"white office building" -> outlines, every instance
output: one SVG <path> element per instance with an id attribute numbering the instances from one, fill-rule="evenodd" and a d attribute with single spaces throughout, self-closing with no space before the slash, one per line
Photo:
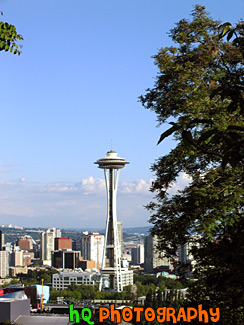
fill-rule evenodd
<path id="1" fill-rule="evenodd" d="M 9 275 L 9 252 L 7 251 L 0 251 L 0 277 L 3 278 L 4 278 Z"/>
<path id="2" fill-rule="evenodd" d="M 98 233 L 90 233 L 92 234 L 85 235 L 82 239 L 82 254 L 83 260 L 91 260 L 95 261 L 95 265 L 97 269 L 101 268 L 103 253 L 104 240 L 104 236 Z"/>
<path id="3" fill-rule="evenodd" d="M 40 257 L 43 262 L 43 264 L 50 265 L 51 265 L 52 255 L 52 251 L 54 251 L 54 239 L 56 236 L 56 228 L 49 228 L 48 230 L 40 233 Z"/>
<path id="4" fill-rule="evenodd" d="M 132 261 L 132 265 L 139 265 L 144 263 L 144 245 L 140 244 L 138 244 L 137 247 L 133 247 L 131 250 Z"/>
<path id="5" fill-rule="evenodd" d="M 107 289 L 111 287 L 111 282 L 110 284 L 111 278 L 114 283 L 115 283 L 115 287 L 117 286 L 117 282 L 116 273 L 114 269 L 115 268 L 108 268 L 108 267 L 102 271 L 102 281 L 103 287 Z M 121 281 L 122 287 L 124 287 L 129 285 L 133 285 L 133 270 L 129 270 L 128 268 L 122 267 L 121 268 Z"/>
<path id="6" fill-rule="evenodd" d="M 62 272 L 59 274 L 53 274 L 52 277 L 52 287 L 57 290 L 62 290 L 67 288 L 73 283 L 77 285 L 83 285 L 81 284 L 90 285 L 94 285 L 99 283 L 100 275 L 100 273 L 96 272 Z"/>

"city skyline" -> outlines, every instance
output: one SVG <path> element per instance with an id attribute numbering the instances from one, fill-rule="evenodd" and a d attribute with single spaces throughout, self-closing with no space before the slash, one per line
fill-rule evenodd
<path id="1" fill-rule="evenodd" d="M 106 193 L 104 180 L 99 171 L 93 163 L 96 159 L 110 149 L 110 142 L 113 138 L 113 148 L 123 157 L 127 157 L 131 164 L 121 176 L 118 191 L 118 220 L 123 221 L 125 227 L 146 226 L 150 216 L 144 207 L 152 198 L 149 188 L 154 177 L 149 168 L 158 157 L 167 153 L 175 144 L 171 139 L 167 139 L 162 145 L 156 146 L 159 136 L 168 126 L 157 127 L 156 115 L 144 109 L 138 101 L 138 97 L 145 93 L 145 89 L 153 86 L 157 71 L 152 58 L 160 47 L 173 45 L 167 33 L 181 18 L 189 18 L 194 5 L 199 3 L 206 6 L 207 10 L 214 19 L 236 23 L 244 11 L 243 1 L 233 0 L 231 4 L 227 1 L 195 1 L 183 2 L 178 0 L 166 5 L 164 1 L 157 0 L 150 2 L 144 0 L 126 1 L 81 1 L 75 0 L 71 2 L 61 0 L 34 2 L 29 0 L 23 1 L 1 1 L 2 20 L 15 25 L 18 32 L 24 36 L 22 54 L 18 57 L 8 53 L 1 52 L 0 103 L 1 119 L 0 140 L 0 216 L 2 224 L 13 224 L 18 226 L 80 228 L 96 223 L 97 227 L 105 228 L 106 205 L 105 201 Z M 187 175 L 182 175 L 178 181 L 171 189 L 171 194 L 188 183 Z"/>

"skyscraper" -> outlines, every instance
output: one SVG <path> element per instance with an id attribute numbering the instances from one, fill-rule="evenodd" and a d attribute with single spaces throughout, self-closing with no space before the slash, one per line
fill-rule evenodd
<path id="1" fill-rule="evenodd" d="M 10 255 L 10 265 L 13 266 L 23 266 L 23 251 L 16 251 L 14 250 Z"/>
<path id="2" fill-rule="evenodd" d="M 100 270 L 102 263 L 103 252 L 104 240 L 104 236 L 98 233 L 92 233 L 87 235 L 83 236 L 82 241 L 82 256 L 84 260 L 90 260 L 95 261 L 95 267 Z"/>
<path id="3" fill-rule="evenodd" d="M 170 259 L 166 257 L 161 257 L 159 252 L 157 249 L 157 244 L 158 240 L 157 236 L 148 235 L 145 239 L 144 244 L 144 271 L 147 273 L 153 273 L 156 268 L 160 267 L 166 271 L 171 269 Z"/>
<path id="4" fill-rule="evenodd" d="M 72 240 L 71 238 L 63 237 L 60 238 L 56 237 L 55 240 L 55 250 L 70 249 L 72 250 Z"/>
<path id="5" fill-rule="evenodd" d="M 144 245 L 140 244 L 138 244 L 137 247 L 133 247 L 131 250 L 132 260 L 132 264 L 135 265 L 139 265 L 143 263 L 144 263 Z"/>
<path id="6" fill-rule="evenodd" d="M 84 236 L 85 235 L 81 233 L 77 238 L 76 237 L 75 244 L 76 250 L 81 252 L 81 256 L 82 254 L 82 240 Z"/>
<path id="7" fill-rule="evenodd" d="M 4 250 L 3 249 L 4 241 L 4 235 L 1 229 L 0 231 L 0 251 Z"/>
<path id="8" fill-rule="evenodd" d="M 117 221 L 118 234 L 120 246 L 121 246 L 121 258 L 123 255 L 123 222 L 121 221 Z"/>
<path id="9" fill-rule="evenodd" d="M 16 246 L 19 246 L 21 250 L 29 250 L 33 249 L 33 241 L 31 236 L 26 236 L 28 235 L 19 237 L 18 238 L 16 242 Z"/>
<path id="10" fill-rule="evenodd" d="M 73 270 L 78 267 L 78 264 L 80 256 L 80 252 L 78 251 L 73 251 L 69 249 L 65 250 L 66 249 L 62 250 L 52 251 L 52 266 L 58 268 L 69 269 L 73 269 Z"/>
<path id="11" fill-rule="evenodd" d="M 0 251 L 0 277 L 3 278 L 4 278 L 9 275 L 9 252 L 7 251 Z"/>
<path id="12" fill-rule="evenodd" d="M 51 266 L 52 255 L 52 251 L 54 251 L 54 245 L 55 231 L 54 229 L 56 228 L 51 228 L 46 231 L 40 233 L 40 257 L 43 262 L 44 260 L 44 263 L 49 265 Z"/>
<path id="13" fill-rule="evenodd" d="M 102 288 L 102 283 L 106 287 L 110 289 L 118 291 L 118 292 L 123 290 L 122 276 L 121 267 L 121 244 L 119 239 L 117 221 L 116 200 L 118 184 L 119 175 L 120 169 L 124 168 L 129 162 L 122 158 L 118 157 L 116 151 L 110 150 L 112 151 L 107 152 L 107 156 L 96 161 L 95 164 L 98 164 L 98 167 L 104 170 L 106 188 L 107 192 L 107 216 L 105 234 L 105 242 L 103 254 L 100 285 L 99 286 L 99 290 L 103 289 Z M 103 275 L 107 275 L 107 279 L 105 281 Z"/>

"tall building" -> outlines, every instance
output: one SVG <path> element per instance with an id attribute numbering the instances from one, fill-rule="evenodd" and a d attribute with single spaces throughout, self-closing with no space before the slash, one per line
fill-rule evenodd
<path id="1" fill-rule="evenodd" d="M 55 231 L 52 231 L 56 228 L 49 228 L 48 230 L 40 233 L 40 257 L 43 262 L 44 260 L 44 264 L 52 265 L 51 264 L 52 256 L 51 252 L 54 251 L 54 245 Z"/>
<path id="2" fill-rule="evenodd" d="M 23 265 L 23 251 L 16 251 L 14 250 L 10 255 L 10 266 L 15 266 L 15 267 L 19 266 L 22 267 Z"/>
<path id="3" fill-rule="evenodd" d="M 58 238 L 56 237 L 60 238 L 62 237 L 61 234 L 61 230 L 53 227 L 54 228 L 48 228 L 49 231 L 54 233 L 54 238 Z"/>
<path id="4" fill-rule="evenodd" d="M 121 246 L 121 258 L 123 255 L 123 222 L 121 221 L 117 221 L 118 234 L 120 246 Z"/>
<path id="5" fill-rule="evenodd" d="M 76 245 L 76 250 L 81 252 L 81 256 L 82 254 L 82 240 L 84 236 L 84 234 L 80 234 L 76 239 L 75 241 Z"/>
<path id="6" fill-rule="evenodd" d="M 128 162 L 123 158 L 118 157 L 116 151 L 110 150 L 112 151 L 107 152 L 107 156 L 98 160 L 94 163 L 98 164 L 98 167 L 104 170 L 106 188 L 107 192 L 107 216 L 105 232 L 105 237 L 101 273 L 101 277 L 99 286 L 99 290 L 101 290 L 103 286 L 110 290 L 114 290 L 118 292 L 123 291 L 122 269 L 121 264 L 121 245 L 118 232 L 116 204 L 118 183 L 120 169 L 124 168 Z M 123 279 L 126 272 L 125 268 L 123 271 Z"/>
<path id="7" fill-rule="evenodd" d="M 61 230 L 59 229 L 54 228 L 55 230 L 55 238 L 58 237 L 56 238 L 61 238 L 62 237 L 61 234 Z"/>
<path id="8" fill-rule="evenodd" d="M 22 236 L 18 238 L 16 242 L 16 246 L 20 246 L 18 247 L 22 250 L 29 250 L 33 249 L 33 240 L 31 236 Z"/>
<path id="9" fill-rule="evenodd" d="M 23 252 L 23 266 L 27 266 L 31 264 L 33 259 L 34 259 L 34 252 Z"/>
<path id="10" fill-rule="evenodd" d="M 80 257 L 81 256 L 79 251 L 65 250 L 60 250 L 52 252 L 52 266 L 58 268 L 67 269 L 71 269 L 73 270 L 78 267 L 78 264 Z"/>
<path id="11" fill-rule="evenodd" d="M 188 263 L 189 260 L 188 257 L 189 246 L 186 242 L 185 244 L 181 245 L 178 250 L 177 253 L 178 257 L 178 261 L 185 264 Z"/>
<path id="12" fill-rule="evenodd" d="M 91 260 L 95 261 L 95 267 L 100 270 L 102 263 L 103 252 L 104 240 L 104 236 L 98 233 L 92 233 L 87 235 L 83 236 L 82 243 L 82 254 L 83 260 Z"/>
<path id="13" fill-rule="evenodd" d="M 11 253 L 13 249 L 12 248 L 12 244 L 8 242 L 9 243 L 4 244 L 2 248 L 3 251 L 9 251 L 7 252 Z"/>
<path id="14" fill-rule="evenodd" d="M 96 268 L 95 261 L 91 260 L 83 260 L 83 258 L 81 257 L 78 263 L 78 268 L 81 268 L 83 270 L 89 270 L 87 269 L 91 270 Z"/>
<path id="15" fill-rule="evenodd" d="M 147 273 L 152 273 L 156 270 L 155 269 L 160 267 L 163 270 L 168 271 L 172 268 L 170 263 L 170 259 L 165 257 L 161 257 L 159 252 L 157 249 L 157 243 L 158 241 L 157 236 L 148 235 L 150 236 L 145 237 L 144 248 L 144 271 Z"/>
<path id="16" fill-rule="evenodd" d="M 0 277 L 3 278 L 4 278 L 9 275 L 9 252 L 7 251 L 0 251 Z"/>
<path id="17" fill-rule="evenodd" d="M 70 249 L 72 250 L 72 239 L 70 238 L 62 237 L 60 238 L 55 238 L 55 250 Z"/>
<path id="18" fill-rule="evenodd" d="M 193 276 L 194 267 L 196 263 L 193 256 L 191 252 L 192 247 L 199 245 L 198 243 L 200 236 L 198 235 L 191 235 L 190 237 L 189 235 L 187 242 L 179 247 L 177 251 L 178 259 L 179 262 L 188 265 L 188 268 L 186 272 L 186 276 L 192 278 Z"/>
<path id="19" fill-rule="evenodd" d="M 133 247 L 131 250 L 132 260 L 132 264 L 135 265 L 139 265 L 144 263 L 144 245 L 140 244 L 138 244 L 137 247 Z"/>
<path id="20" fill-rule="evenodd" d="M 3 249 L 4 241 L 4 235 L 1 229 L 0 231 L 0 251 L 4 250 Z"/>

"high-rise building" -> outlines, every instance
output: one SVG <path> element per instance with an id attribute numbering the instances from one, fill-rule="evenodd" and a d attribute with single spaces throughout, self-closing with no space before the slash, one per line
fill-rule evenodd
<path id="1" fill-rule="evenodd" d="M 83 270 L 87 270 L 87 269 L 91 270 L 96 268 L 95 261 L 91 260 L 83 260 L 83 258 L 81 257 L 78 263 L 78 268 L 81 268 Z"/>
<path id="2" fill-rule="evenodd" d="M 121 246 L 121 258 L 123 255 L 123 222 L 121 221 L 117 221 L 118 234 L 120 246 Z"/>
<path id="3" fill-rule="evenodd" d="M 55 250 L 70 249 L 72 250 L 72 239 L 70 238 L 64 237 L 60 237 L 62 238 L 55 238 Z"/>
<path id="4" fill-rule="evenodd" d="M 67 269 L 71 269 L 73 270 L 78 267 L 78 264 L 80 257 L 81 256 L 79 251 L 74 251 L 67 249 L 69 250 L 60 250 L 52 252 L 52 266 L 58 268 Z"/>
<path id="5" fill-rule="evenodd" d="M 0 251 L 3 250 L 4 240 L 4 235 L 1 229 L 0 232 Z"/>
<path id="6" fill-rule="evenodd" d="M 138 244 L 137 247 L 133 247 L 131 250 L 132 260 L 132 264 L 135 265 L 139 265 L 144 263 L 144 245 L 140 244 Z"/>
<path id="7" fill-rule="evenodd" d="M 55 231 L 55 238 L 58 237 L 56 238 L 61 238 L 62 237 L 61 234 L 61 230 L 59 229 L 55 229 L 54 227 Z"/>
<path id="8" fill-rule="evenodd" d="M 2 248 L 3 251 L 6 251 L 10 253 L 12 252 L 13 248 L 11 243 L 8 242 L 4 244 Z"/>
<path id="9" fill-rule="evenodd" d="M 54 233 L 54 238 L 58 238 L 62 237 L 61 234 L 61 230 L 53 227 L 54 228 L 48 228 L 49 231 Z"/>
<path id="10" fill-rule="evenodd" d="M 18 247 L 22 250 L 29 250 L 33 249 L 33 240 L 31 236 L 22 236 L 18 238 L 16 242 L 16 246 L 20 246 Z"/>
<path id="11" fill-rule="evenodd" d="M 133 277 L 133 272 L 122 268 L 121 265 L 121 245 L 118 232 L 116 204 L 118 183 L 120 169 L 124 168 L 128 162 L 123 158 L 118 157 L 115 151 L 112 150 L 108 152 L 106 157 L 102 158 L 95 162 L 98 166 L 100 168 L 104 170 L 106 188 L 107 192 L 107 216 L 105 233 L 105 237 L 101 273 L 101 277 L 99 286 L 99 290 L 101 290 L 103 286 L 111 290 L 119 292 L 123 290 L 123 283 L 126 282 L 122 279 L 126 279 L 126 272 L 128 272 L 128 279 L 131 279 L 131 272 Z"/>
<path id="12" fill-rule="evenodd" d="M 40 233 L 40 257 L 42 261 L 44 261 L 45 264 L 51 265 L 52 256 L 51 252 L 54 251 L 54 245 L 55 231 L 52 230 L 56 228 L 47 229 L 49 230 Z"/>
<path id="13" fill-rule="evenodd" d="M 3 278 L 4 278 L 9 275 L 9 252 L 7 251 L 0 251 L 0 277 Z"/>
<path id="14" fill-rule="evenodd" d="M 82 243 L 82 254 L 83 260 L 91 260 L 95 261 L 95 267 L 100 270 L 102 263 L 103 252 L 104 240 L 104 236 L 98 233 L 90 233 L 90 234 L 83 236 Z"/>
<path id="15" fill-rule="evenodd" d="M 76 239 L 75 241 L 76 245 L 76 250 L 81 252 L 81 257 L 82 255 L 82 240 L 84 236 L 84 234 L 80 234 Z"/>
<path id="16" fill-rule="evenodd" d="M 147 273 L 153 273 L 155 269 L 160 267 L 164 270 L 167 271 L 171 269 L 170 259 L 165 257 L 161 257 L 159 252 L 157 249 L 157 244 L 158 240 L 157 236 L 154 236 L 150 235 L 146 237 L 145 236 L 144 249 L 144 271 Z"/>
<path id="17" fill-rule="evenodd" d="M 19 266 L 22 267 L 23 265 L 23 251 L 16 251 L 14 250 L 10 255 L 10 266 L 15 266 L 15 267 Z"/>
<path id="18" fill-rule="evenodd" d="M 32 263 L 32 259 L 34 259 L 34 252 L 23 252 L 23 266 L 27 266 L 31 264 Z"/>
<path id="19" fill-rule="evenodd" d="M 187 271 L 186 272 L 186 276 L 191 278 L 193 277 L 193 273 L 196 262 L 191 252 L 192 247 L 193 247 L 200 244 L 198 242 L 200 237 L 199 235 L 193 235 L 189 236 L 187 241 L 186 243 L 181 245 L 177 251 L 178 259 L 179 262 L 184 264 L 188 265 Z"/>

